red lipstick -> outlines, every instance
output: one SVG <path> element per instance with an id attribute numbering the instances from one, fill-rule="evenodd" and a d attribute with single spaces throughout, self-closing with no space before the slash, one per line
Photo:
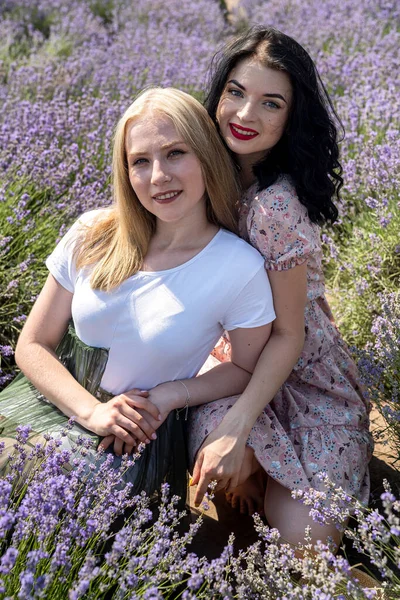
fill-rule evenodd
<path id="1" fill-rule="evenodd" d="M 232 135 L 236 138 L 240 140 L 251 140 L 255 138 L 258 134 L 258 132 L 249 128 L 244 127 L 233 123 L 229 123 L 229 125 Z M 242 132 L 247 132 L 245 133 L 240 133 Z"/>

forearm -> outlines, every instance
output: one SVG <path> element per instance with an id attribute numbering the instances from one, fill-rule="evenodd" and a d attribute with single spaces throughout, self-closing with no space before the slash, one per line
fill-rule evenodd
<path id="1" fill-rule="evenodd" d="M 186 388 L 190 395 L 189 406 L 195 406 L 207 403 L 217 399 L 235 395 L 242 393 L 251 379 L 251 374 L 245 370 L 230 362 L 226 362 L 218 365 L 206 372 L 196 377 L 182 380 L 186 387 L 185 388 L 179 381 L 168 382 L 156 387 L 150 393 L 151 398 L 157 392 L 162 394 L 162 398 L 159 404 L 160 408 L 166 406 L 168 410 L 179 409 L 185 406 L 187 398 Z"/>
<path id="2" fill-rule="evenodd" d="M 194 378 L 184 381 L 189 390 L 191 398 L 189 403 L 191 407 L 207 403 L 222 398 L 235 395 L 242 393 L 248 384 L 252 374 L 231 362 L 225 362 Z"/>
<path id="3" fill-rule="evenodd" d="M 253 374 L 244 392 L 224 417 L 223 421 L 233 433 L 241 434 L 247 438 L 255 422 L 265 407 L 274 397 L 279 389 L 288 378 L 300 355 L 304 344 L 304 334 L 302 329 L 294 334 L 273 332 L 259 359 Z"/>
<path id="4" fill-rule="evenodd" d="M 31 342 L 17 347 L 16 356 L 17 364 L 28 378 L 42 394 L 68 417 L 75 416 L 78 423 L 85 426 L 94 408 L 100 402 L 81 386 L 61 363 L 52 349 L 38 342 Z"/>
<path id="5" fill-rule="evenodd" d="M 271 323 L 251 328 L 238 328 L 230 331 L 231 349 L 231 361 L 220 364 L 194 378 L 183 380 L 184 387 L 180 381 L 163 384 L 169 388 L 163 387 L 169 408 L 183 408 L 187 399 L 189 406 L 195 406 L 242 393 L 248 383 L 262 351 L 270 336 L 271 330 Z"/>

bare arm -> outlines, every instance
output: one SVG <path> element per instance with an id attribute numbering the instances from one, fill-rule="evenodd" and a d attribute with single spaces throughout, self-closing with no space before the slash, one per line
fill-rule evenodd
<path id="1" fill-rule="evenodd" d="M 230 331 L 231 348 L 231 362 L 222 363 L 203 374 L 193 378 L 183 380 L 190 394 L 189 406 L 197 406 L 221 398 L 241 393 L 249 382 L 260 355 L 271 334 L 272 324 L 251 328 L 240 328 Z M 168 411 L 184 407 L 186 400 L 186 390 L 179 382 L 168 382 L 158 386 L 150 391 L 150 397 L 160 408 Z"/>
<path id="2" fill-rule="evenodd" d="M 238 402 L 231 409 L 232 414 L 230 418 L 238 428 L 238 432 L 242 429 L 247 438 L 256 420 L 266 406 L 273 398 L 281 386 L 289 376 L 299 357 L 303 348 L 305 336 L 304 323 L 304 314 L 307 298 L 306 272 L 307 268 L 305 263 L 286 271 L 270 271 L 269 275 L 274 299 L 274 304 L 277 317 L 273 323 L 271 336 L 258 361 L 250 381 Z"/>
<path id="3" fill-rule="evenodd" d="M 288 377 L 297 361 L 304 344 L 304 312 L 307 299 L 306 263 L 285 271 L 270 271 L 269 275 L 273 293 L 275 310 L 277 317 L 273 324 L 271 336 L 260 357 L 251 379 L 242 395 L 228 412 L 219 426 L 206 440 L 198 456 L 193 475 L 193 483 L 199 483 L 195 499 L 198 504 L 206 490 L 208 483 L 213 479 L 217 479 L 220 487 L 235 488 L 238 484 L 238 477 L 243 459 L 247 438 L 256 420 L 266 406 L 273 398 L 278 390 Z"/>
<path id="4" fill-rule="evenodd" d="M 190 394 L 189 406 L 194 406 L 210 402 L 217 399 L 238 394 L 244 390 L 250 379 L 259 357 L 271 333 L 271 323 L 257 328 L 239 328 L 230 332 L 231 346 L 232 344 L 231 362 L 220 364 L 202 375 L 183 381 Z M 149 391 L 148 398 L 160 410 L 161 418 L 158 422 L 146 413 L 146 407 L 138 410 L 145 417 L 155 430 L 162 424 L 172 410 L 185 407 L 187 396 L 185 387 L 178 381 L 172 381 L 161 384 Z M 101 441 L 101 447 L 106 448 L 113 444 L 116 453 L 123 453 L 123 448 L 120 440 L 116 440 L 111 434 Z M 125 444 L 124 451 L 128 453 L 132 451 L 133 445 Z"/>
<path id="5" fill-rule="evenodd" d="M 129 432 L 133 433 L 140 439 L 147 437 L 132 420 L 133 410 L 129 399 L 122 395 L 105 404 L 101 403 L 82 387 L 59 361 L 55 351 L 66 329 L 71 316 L 71 306 L 73 295 L 59 284 L 52 275 L 49 275 L 20 335 L 16 350 L 16 360 L 19 367 L 43 395 L 68 416 L 75 416 L 78 423 L 99 435 L 115 434 L 128 443 L 134 443 L 135 439 Z M 147 401 L 146 408 L 157 419 L 159 410 Z M 155 431 L 150 427 L 150 436 Z M 139 420 L 144 418 L 139 414 Z"/>

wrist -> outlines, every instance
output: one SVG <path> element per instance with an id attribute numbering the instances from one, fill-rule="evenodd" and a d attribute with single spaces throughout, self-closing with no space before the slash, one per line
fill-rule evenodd
<path id="1" fill-rule="evenodd" d="M 243 437 L 246 441 L 250 433 L 254 424 L 254 422 L 245 414 L 241 413 L 237 413 L 231 409 L 225 416 L 222 421 L 222 422 L 229 432 L 236 437 Z"/>
<path id="2" fill-rule="evenodd" d="M 173 410 L 178 410 L 184 407 L 187 396 L 186 391 L 182 384 L 179 380 L 161 383 L 150 392 L 150 400 L 154 401 L 159 408 L 161 410 L 169 412 Z"/>
<path id="3" fill-rule="evenodd" d="M 176 410 L 176 418 L 178 419 L 180 418 L 179 414 L 183 412 L 183 415 L 186 422 L 188 418 L 188 413 L 189 405 L 191 398 L 189 390 L 186 384 L 181 380 L 177 380 L 182 386 L 184 389 L 186 393 L 185 403 L 183 407 L 179 409 Z"/>
<path id="4" fill-rule="evenodd" d="M 81 403 L 77 403 L 77 406 L 79 406 L 73 415 L 78 423 L 87 429 L 92 430 L 92 423 L 91 423 L 94 411 L 102 403 L 92 396 L 91 398 L 85 399 L 86 401 Z"/>
<path id="5" fill-rule="evenodd" d="M 187 386 L 185 382 L 181 380 L 177 380 L 170 383 L 174 386 L 174 404 L 173 409 L 178 410 L 182 410 L 189 406 L 190 397 L 190 393 Z"/>

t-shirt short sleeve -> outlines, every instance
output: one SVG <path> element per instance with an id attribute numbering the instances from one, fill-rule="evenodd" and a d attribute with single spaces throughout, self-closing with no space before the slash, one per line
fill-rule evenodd
<path id="1" fill-rule="evenodd" d="M 74 293 L 77 273 L 74 257 L 74 251 L 77 240 L 84 227 L 89 225 L 99 213 L 99 210 L 95 210 L 83 214 L 72 226 L 62 238 L 53 251 L 46 260 L 46 265 L 49 271 L 57 281 L 69 292 Z"/>
<path id="2" fill-rule="evenodd" d="M 310 221 L 306 207 L 302 205 L 298 199 L 294 186 L 288 178 L 283 177 L 268 188 L 259 192 L 252 202 L 251 212 L 248 223 L 249 241 L 264 256 L 266 269 L 277 271 L 290 269 L 307 261 L 310 256 L 319 250 L 320 240 L 319 227 Z"/>
<path id="3" fill-rule="evenodd" d="M 274 310 L 272 293 L 268 277 L 262 264 L 261 266 L 250 280 L 242 289 L 227 310 L 223 322 L 221 323 L 225 330 L 230 331 L 239 328 L 250 328 L 265 325 L 273 321 L 276 317 Z"/>

